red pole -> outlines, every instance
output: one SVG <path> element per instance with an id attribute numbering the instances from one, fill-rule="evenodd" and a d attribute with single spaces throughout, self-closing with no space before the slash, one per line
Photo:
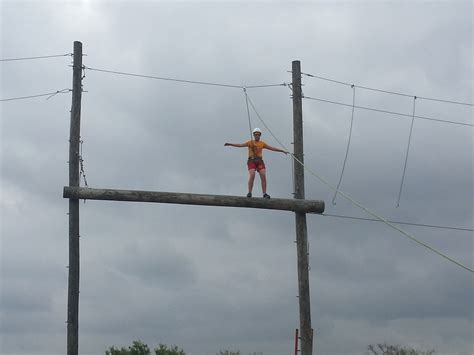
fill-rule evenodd
<path id="1" fill-rule="evenodd" d="M 297 355 L 298 355 L 298 329 L 296 329 L 295 336 L 295 350 L 294 354 Z"/>

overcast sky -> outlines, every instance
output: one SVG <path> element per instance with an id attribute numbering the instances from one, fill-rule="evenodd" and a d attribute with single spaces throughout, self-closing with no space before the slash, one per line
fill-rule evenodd
<path id="1" fill-rule="evenodd" d="M 335 186 L 339 180 L 350 134 L 353 92 L 355 105 L 412 115 L 416 95 L 415 115 L 468 124 L 464 125 L 415 118 L 404 183 L 398 209 L 397 204 L 412 118 L 355 108 L 350 147 L 340 189 L 367 208 L 389 220 L 473 229 L 473 107 L 424 99 L 430 98 L 473 103 L 473 1 L 279 1 L 244 2 L 80 1 L 1 1 L 1 59 L 71 54 L 74 41 L 82 41 L 85 67 L 194 81 L 244 86 L 291 83 L 291 61 L 300 59 L 303 72 L 335 81 L 303 76 L 304 96 L 349 104 L 345 106 L 305 98 L 303 102 L 306 199 L 325 200 L 328 215 L 372 217 L 339 195 L 332 205 L 333 191 L 310 172 L 320 175 Z M 110 345 L 124 346 L 139 338 L 153 347 L 160 343 L 179 345 L 190 355 L 213 355 L 224 349 L 275 355 L 292 354 L 295 330 L 299 325 L 294 215 L 290 212 L 227 208 L 89 201 L 81 204 L 80 354 L 103 354 Z M 308 214 L 311 307 L 315 354 L 364 354 L 369 344 L 384 342 L 436 350 L 441 354 L 473 354 L 473 274 L 419 245 L 382 223 Z M 85 174 L 89 187 L 170 191 L 244 196 L 247 192 L 246 149 L 224 147 L 225 142 L 241 143 L 249 139 L 249 126 L 243 89 L 138 78 L 85 69 L 81 130 Z M 68 182 L 68 148 L 71 96 L 70 92 L 53 96 L 1 102 L 0 354 L 16 355 L 65 354 L 66 344 L 68 239 L 68 201 L 62 198 L 62 189 Z M 1 99 L 49 93 L 72 88 L 71 56 L 1 62 Z M 251 110 L 251 126 L 263 128 L 262 139 L 273 146 L 290 148 L 293 137 L 291 90 L 285 85 L 247 90 L 261 119 Z M 468 267 L 473 268 L 473 232 L 399 224 L 404 231 Z M 272 197 L 292 198 L 292 168 L 291 157 L 265 150 L 269 193 Z M 406 94 L 401 96 L 360 88 L 360 86 Z M 261 196 L 260 182 L 257 178 L 253 195 Z"/>

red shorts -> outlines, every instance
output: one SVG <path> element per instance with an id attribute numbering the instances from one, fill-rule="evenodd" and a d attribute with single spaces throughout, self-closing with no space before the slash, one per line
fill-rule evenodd
<path id="1" fill-rule="evenodd" d="M 249 158 L 247 162 L 248 170 L 254 169 L 258 172 L 261 170 L 266 169 L 264 161 L 261 159 L 254 160 L 250 159 Z"/>

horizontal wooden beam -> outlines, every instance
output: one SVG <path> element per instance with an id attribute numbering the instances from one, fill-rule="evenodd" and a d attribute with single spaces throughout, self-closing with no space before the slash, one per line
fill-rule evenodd
<path id="1" fill-rule="evenodd" d="M 303 213 L 312 213 L 323 214 L 325 206 L 324 201 L 316 200 L 283 199 L 279 198 L 263 199 L 265 198 L 250 198 L 237 196 L 221 195 L 212 195 L 170 192 L 162 192 L 131 190 L 103 189 L 80 187 L 71 187 L 65 186 L 63 193 L 63 197 L 73 199 L 106 200 L 116 201 L 145 202 L 215 206 L 254 208 L 280 210 L 284 210 Z"/>

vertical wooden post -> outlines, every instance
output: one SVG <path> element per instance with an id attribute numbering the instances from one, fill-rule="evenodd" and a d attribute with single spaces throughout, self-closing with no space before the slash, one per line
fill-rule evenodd
<path id="1" fill-rule="evenodd" d="M 299 351 L 298 347 L 299 341 L 298 333 L 298 329 L 296 329 L 295 334 L 295 342 L 294 355 L 298 355 L 298 351 Z"/>
<path id="2" fill-rule="evenodd" d="M 309 277 L 308 252 L 306 213 L 295 212 L 295 217 L 296 231 L 297 257 L 299 300 L 300 322 L 301 355 L 312 355 L 312 334 L 311 319 L 310 300 Z M 294 156 L 302 163 L 304 162 L 303 149 L 303 136 L 302 103 L 301 74 L 300 61 L 292 61 L 293 111 L 294 147 Z M 304 180 L 304 168 L 302 164 L 295 162 L 294 169 L 295 193 L 295 199 L 305 199 Z"/>
<path id="3" fill-rule="evenodd" d="M 69 200 L 69 259 L 68 292 L 67 327 L 67 355 L 78 355 L 78 322 L 79 300 L 79 274 L 80 270 L 79 249 L 79 199 L 70 199 Z M 82 93 L 82 42 L 74 41 L 73 68 L 73 76 L 72 99 L 70 127 L 69 152 L 69 186 L 78 188 L 80 180 L 79 159 L 80 133 L 81 101 Z"/>

